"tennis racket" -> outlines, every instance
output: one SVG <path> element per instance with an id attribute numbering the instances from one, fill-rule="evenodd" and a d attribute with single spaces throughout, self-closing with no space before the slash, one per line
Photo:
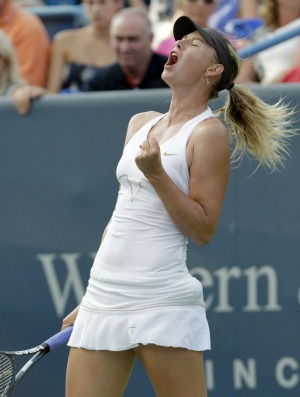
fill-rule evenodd
<path id="1" fill-rule="evenodd" d="M 53 351 L 58 348 L 67 343 L 72 331 L 72 326 L 57 333 L 38 346 L 26 350 L 18 351 L 0 351 L 0 397 L 6 397 L 10 396 L 13 390 L 23 377 L 35 363 L 48 353 Z M 28 355 L 33 355 L 16 374 L 15 357 L 18 356 L 25 356 Z"/>

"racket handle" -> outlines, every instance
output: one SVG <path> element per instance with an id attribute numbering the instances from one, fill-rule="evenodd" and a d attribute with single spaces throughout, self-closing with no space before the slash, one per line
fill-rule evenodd
<path id="1" fill-rule="evenodd" d="M 51 352 L 57 348 L 62 347 L 60 346 L 66 345 L 69 339 L 73 329 L 73 326 L 69 326 L 71 327 L 68 327 L 56 334 L 51 337 L 47 340 L 45 342 L 49 347 L 50 352 Z"/>

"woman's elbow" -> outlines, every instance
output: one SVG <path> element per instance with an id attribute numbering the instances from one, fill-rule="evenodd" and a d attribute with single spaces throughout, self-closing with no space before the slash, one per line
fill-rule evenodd
<path id="1" fill-rule="evenodd" d="M 204 234 L 203 231 L 197 234 L 192 240 L 196 245 L 200 247 L 205 245 L 209 243 L 213 238 L 215 233 L 215 229 L 212 230 L 208 231 L 207 230 Z"/>

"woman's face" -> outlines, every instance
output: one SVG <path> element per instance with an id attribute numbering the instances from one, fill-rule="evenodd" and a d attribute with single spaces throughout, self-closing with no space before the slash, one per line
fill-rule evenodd
<path id="1" fill-rule="evenodd" d="M 194 87 L 201 81 L 203 82 L 204 78 L 204 74 L 210 65 L 214 63 L 214 49 L 208 45 L 200 34 L 201 33 L 195 31 L 184 37 L 176 42 L 176 46 L 171 53 L 163 71 L 162 78 L 171 86 L 173 82 L 181 85 Z"/>
<path id="2" fill-rule="evenodd" d="M 100 27 L 105 27 L 109 28 L 111 20 L 115 13 L 122 8 L 122 4 L 121 0 L 83 0 L 84 10 L 86 15 L 93 25 Z"/>
<path id="3" fill-rule="evenodd" d="M 185 15 L 189 17 L 202 26 L 206 28 L 208 19 L 213 13 L 216 9 L 218 1 L 216 0 L 179 0 L 178 4 L 178 8 L 182 11 L 183 15 Z"/>

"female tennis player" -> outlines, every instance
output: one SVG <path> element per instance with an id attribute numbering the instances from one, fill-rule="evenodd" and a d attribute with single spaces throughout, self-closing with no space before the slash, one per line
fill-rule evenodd
<path id="1" fill-rule="evenodd" d="M 239 71 L 239 60 L 231 44 L 217 31 L 200 27 L 184 15 L 174 23 L 174 34 L 176 45 L 165 66 L 162 76 L 173 92 L 168 114 L 160 114 L 152 111 L 135 115 L 129 122 L 124 151 L 117 168 L 117 176 L 120 186 L 116 206 L 94 262 L 87 290 L 80 306 L 64 319 L 63 327 L 75 323 L 69 345 L 71 346 L 67 370 L 66 397 L 122 397 L 136 358 L 140 360 L 151 380 L 158 397 L 207 397 L 202 352 L 210 348 L 210 335 L 201 283 L 189 274 L 186 264 L 186 251 L 188 238 L 201 247 L 211 240 L 215 232 L 228 181 L 232 156 L 239 159 L 248 150 L 259 162 L 273 169 L 282 161 L 287 149 L 288 123 L 292 113 L 282 102 L 270 107 L 245 88 L 234 86 L 234 81 Z M 208 102 L 224 89 L 228 90 L 228 97 L 223 111 L 225 122 L 216 117 L 208 106 Z M 234 147 L 230 153 L 231 140 Z"/>

